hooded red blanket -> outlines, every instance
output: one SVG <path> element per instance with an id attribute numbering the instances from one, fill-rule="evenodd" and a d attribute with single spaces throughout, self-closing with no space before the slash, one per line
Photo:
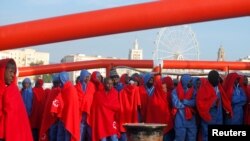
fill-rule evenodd
<path id="1" fill-rule="evenodd" d="M 79 101 L 76 89 L 74 87 L 71 82 L 69 82 L 69 81 L 65 83 L 61 91 L 61 94 L 57 96 L 61 96 L 64 104 L 62 111 L 61 117 L 60 118 L 64 124 L 65 128 L 70 132 L 71 136 L 71 141 L 79 141 L 80 137 L 80 124 L 79 126 L 80 120 L 79 105 Z"/>
<path id="2" fill-rule="evenodd" d="M 92 104 L 95 91 L 95 86 L 92 82 L 88 82 L 85 93 L 82 89 L 82 87 L 81 83 L 77 83 L 75 87 L 76 87 L 78 94 L 79 101 L 80 111 L 82 112 L 86 112 L 88 114 L 87 119 L 87 123 L 90 124 L 90 120 L 89 118 Z"/>
<path id="3" fill-rule="evenodd" d="M 41 87 L 43 86 L 37 86 L 39 87 L 34 87 L 33 90 L 33 96 L 32 109 L 30 119 L 31 127 L 34 128 L 40 129 L 42 121 L 42 117 L 44 109 L 46 97 L 45 96 L 45 92 L 43 88 Z"/>
<path id="4" fill-rule="evenodd" d="M 7 141 L 33 141 L 30 126 L 28 119 L 28 116 L 20 93 L 16 84 L 16 78 L 14 75 L 14 79 L 12 83 L 8 86 L 5 85 L 5 81 L 4 77 L 6 66 L 8 61 L 13 61 L 14 63 L 14 60 L 10 59 L 3 59 L 5 60 L 0 60 L 0 138 L 6 139 L 4 140 Z"/>

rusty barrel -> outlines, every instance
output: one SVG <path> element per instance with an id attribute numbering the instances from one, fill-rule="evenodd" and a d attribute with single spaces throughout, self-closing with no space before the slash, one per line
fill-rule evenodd
<path id="1" fill-rule="evenodd" d="M 127 131 L 126 136 L 127 134 L 128 141 L 163 141 L 163 129 L 167 126 L 166 124 L 162 124 L 146 123 L 127 123 L 123 125 Z"/>

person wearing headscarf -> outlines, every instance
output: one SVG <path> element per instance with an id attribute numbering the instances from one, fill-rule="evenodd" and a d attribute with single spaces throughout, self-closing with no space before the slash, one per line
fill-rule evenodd
<path id="1" fill-rule="evenodd" d="M 141 122 L 146 122 L 147 110 L 148 101 L 148 97 L 152 95 L 154 91 L 155 87 L 154 89 L 153 80 L 153 75 L 150 73 L 145 73 L 147 74 L 143 74 L 143 81 L 144 83 L 139 86 L 139 91 L 140 95 L 141 105 L 139 116 L 140 123 Z"/>
<path id="2" fill-rule="evenodd" d="M 33 95 L 31 83 L 31 80 L 29 78 L 25 78 L 22 83 L 22 87 L 23 86 L 21 90 L 21 93 L 23 101 L 25 105 L 26 110 L 28 114 L 29 117 L 31 114 L 32 107 Z"/>
<path id="3" fill-rule="evenodd" d="M 169 115 L 169 119 L 166 123 L 167 125 L 167 129 L 166 127 L 163 141 L 173 141 L 175 137 L 174 136 L 175 132 L 174 134 L 174 127 L 173 129 L 174 124 L 173 121 L 174 123 L 173 119 L 174 120 L 173 116 L 171 112 L 172 111 L 172 107 L 171 94 L 174 88 L 174 84 L 172 78 L 169 76 L 165 76 L 167 77 L 162 78 L 162 88 L 164 93 L 165 93 L 168 104 L 169 105 L 164 108 L 167 108 L 169 112 L 168 117 Z M 166 109 L 165 111 L 167 111 Z"/>
<path id="4" fill-rule="evenodd" d="M 52 104 L 57 104 L 52 102 L 61 92 L 61 90 L 59 80 L 59 75 L 57 74 L 55 74 L 52 76 L 53 86 L 49 94 L 48 93 L 48 97 L 46 100 L 45 106 L 43 114 L 42 119 L 41 129 L 39 135 L 39 140 L 42 141 L 57 141 L 56 136 L 57 138 L 57 132 L 58 124 L 57 126 L 58 117 L 57 117 L 51 113 L 51 110 Z"/>
<path id="5" fill-rule="evenodd" d="M 172 106 L 171 101 L 172 103 L 171 98 L 171 94 L 174 88 L 174 84 L 173 79 L 169 76 L 165 76 L 167 77 L 162 78 L 162 85 L 163 89 L 167 94 L 167 99 L 169 103 L 170 107 Z"/>
<path id="6" fill-rule="evenodd" d="M 80 141 L 84 141 L 85 139 L 89 141 L 91 141 L 91 129 L 89 124 L 90 119 L 89 119 L 93 98 L 95 92 L 95 88 L 94 84 L 90 81 L 90 78 L 91 74 L 86 70 L 81 70 L 80 75 L 79 82 L 81 83 L 77 83 L 75 87 L 76 87 L 78 94 L 80 105 L 81 119 L 80 117 L 81 123 L 81 129 L 80 127 L 81 132 Z"/>
<path id="7" fill-rule="evenodd" d="M 90 124 L 92 128 L 92 141 L 108 141 L 106 140 L 113 141 L 118 141 L 118 136 L 119 130 L 117 126 L 117 121 L 116 116 L 118 113 L 119 115 L 120 107 L 117 90 L 113 88 L 113 82 L 111 78 L 105 78 L 104 83 L 104 84 L 101 83 L 96 91 L 93 102 L 92 109 L 90 117 Z"/>
<path id="8" fill-rule="evenodd" d="M 79 102 L 77 91 L 74 86 L 69 79 L 69 74 L 66 72 L 63 72 L 59 73 L 59 81 L 61 89 L 61 93 L 53 100 L 52 104 L 51 111 L 55 116 L 59 118 L 59 120 L 57 123 L 58 128 L 57 131 L 57 141 L 79 141 L 80 139 L 80 124 L 79 126 L 80 121 Z"/>
<path id="9" fill-rule="evenodd" d="M 90 80 L 94 85 L 95 86 L 95 90 L 100 89 L 98 88 L 103 86 L 101 85 L 103 80 L 103 78 L 100 72 L 98 71 L 94 71 L 91 75 Z"/>
<path id="10" fill-rule="evenodd" d="M 44 109 L 45 103 L 46 98 L 45 91 L 43 88 L 43 83 L 44 83 L 42 79 L 38 79 L 35 84 L 35 87 L 32 89 L 33 93 L 33 98 L 32 109 L 30 119 L 31 126 L 33 135 L 34 141 L 38 141 L 39 139 L 39 134 L 41 126 L 42 118 L 43 113 Z"/>
<path id="11" fill-rule="evenodd" d="M 25 106 L 22 99 L 20 92 L 16 83 L 17 81 L 16 75 L 17 71 L 16 62 L 12 59 L 2 59 L 4 60 L 0 60 L 0 141 L 33 141 L 31 130 L 28 118 L 28 115 L 25 109 Z"/>
<path id="12" fill-rule="evenodd" d="M 195 94 L 196 96 L 194 89 L 192 85 L 192 77 L 188 74 L 183 74 L 180 81 L 175 89 L 173 90 L 172 95 L 172 104 L 173 109 L 172 109 L 174 117 L 175 141 L 186 141 L 184 140 L 190 141 L 195 141 L 196 139 L 197 133 L 197 129 L 195 111 L 194 109 L 196 104 L 195 103 Z"/>
<path id="13" fill-rule="evenodd" d="M 231 103 L 226 94 L 220 83 L 220 77 L 218 72 L 214 70 L 211 70 L 208 75 L 208 79 L 202 78 L 200 79 L 201 83 L 196 96 L 196 105 L 199 115 L 201 119 L 201 129 L 202 139 L 203 141 L 207 141 L 208 139 L 208 125 L 222 125 L 223 123 L 223 109 L 228 117 L 232 115 L 232 110 Z"/>
<path id="14" fill-rule="evenodd" d="M 228 125 L 242 125 L 244 120 L 243 121 L 244 112 L 243 108 L 245 105 L 247 101 L 247 99 L 246 95 L 244 91 L 240 86 L 239 84 L 240 80 L 240 76 L 236 73 L 229 73 L 225 79 L 224 85 L 224 89 L 228 97 L 231 102 L 232 110 L 233 110 L 232 117 L 228 118 L 227 116 L 225 119 L 225 124 Z"/>

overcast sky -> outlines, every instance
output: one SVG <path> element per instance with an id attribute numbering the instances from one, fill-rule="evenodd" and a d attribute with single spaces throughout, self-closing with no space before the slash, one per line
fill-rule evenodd
<path id="1" fill-rule="evenodd" d="M 154 41 L 156 40 L 157 34 L 161 29 L 157 28 L 157 29 L 146 30 L 112 35 L 90 38 L 63 42 L 30 47 L 39 51 L 48 52 L 50 53 L 50 62 L 59 62 L 63 56 L 70 54 L 75 54 L 80 53 L 88 55 L 100 55 L 105 57 L 110 56 L 123 58 L 127 58 L 129 49 L 131 48 L 135 39 L 138 39 L 139 45 L 144 50 L 144 59 L 152 59 L 152 53 L 155 47 Z M 217 52 L 221 44 L 224 48 L 226 53 L 226 60 L 231 61 L 250 55 L 250 17 L 242 17 L 240 18 L 235 18 L 231 19 L 214 21 L 192 24 L 189 25 L 192 29 L 196 36 L 196 38 L 199 44 L 200 54 L 200 60 L 216 60 Z M 107 8 L 133 4 L 146 2 L 150 2 L 152 0 L 1 0 L 0 9 L 0 25 L 4 25 L 27 21 L 70 14 Z M 187 42 L 190 38 L 186 38 Z"/>

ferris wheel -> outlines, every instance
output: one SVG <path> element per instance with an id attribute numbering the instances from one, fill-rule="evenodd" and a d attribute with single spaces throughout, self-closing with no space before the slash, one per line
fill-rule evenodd
<path id="1" fill-rule="evenodd" d="M 198 42 L 195 36 L 195 34 L 192 30 L 190 26 L 186 25 L 183 25 L 179 26 L 175 26 L 162 28 L 158 33 L 155 42 L 155 48 L 153 52 L 153 60 L 155 61 L 170 60 L 199 60 L 199 49 Z"/>

